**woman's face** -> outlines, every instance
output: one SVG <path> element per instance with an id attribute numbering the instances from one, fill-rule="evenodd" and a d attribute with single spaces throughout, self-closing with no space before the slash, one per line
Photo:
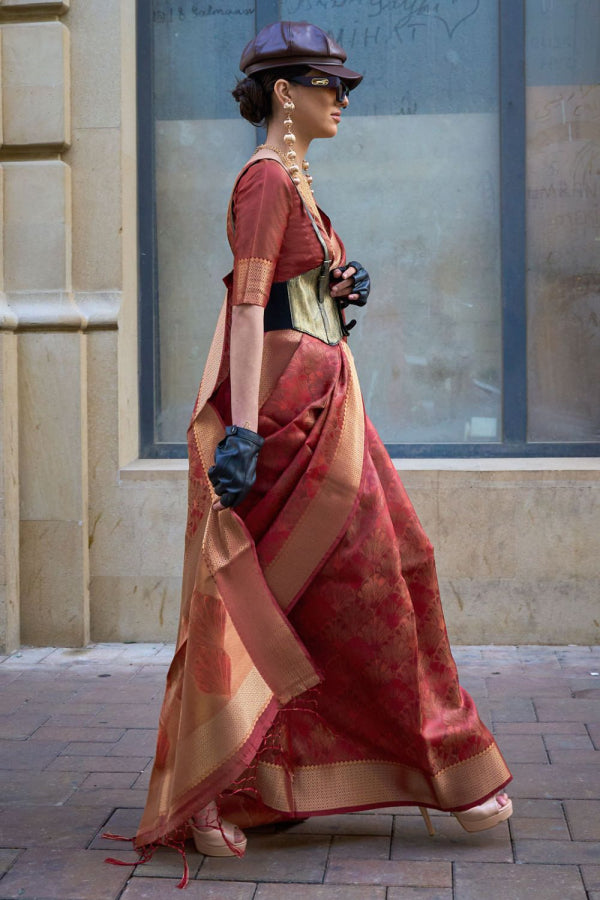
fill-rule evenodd
<path id="1" fill-rule="evenodd" d="M 293 129 L 297 136 L 309 140 L 316 138 L 327 138 L 336 136 L 341 117 L 341 111 L 348 106 L 349 102 L 347 97 L 342 101 L 337 101 L 335 88 L 303 86 L 289 81 L 289 94 L 295 105 L 295 109 L 292 113 Z M 316 70 L 310 70 L 307 74 L 317 76 L 321 74 Z"/>

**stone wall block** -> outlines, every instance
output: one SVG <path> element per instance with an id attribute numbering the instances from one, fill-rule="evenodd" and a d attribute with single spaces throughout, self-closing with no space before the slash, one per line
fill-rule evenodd
<path id="1" fill-rule="evenodd" d="M 122 204 L 121 181 L 119 175 L 121 164 L 121 138 L 118 128 L 85 128 L 73 130 L 73 145 L 68 154 L 68 161 L 72 168 L 73 202 L 73 286 L 76 291 L 89 292 L 113 291 L 122 284 Z"/>
<path id="2" fill-rule="evenodd" d="M 1 29 L 2 45 L 2 70 L 3 141 L 4 147 L 32 147 L 38 145 L 64 148 L 70 144 L 70 79 L 69 30 L 61 22 L 26 22 L 3 25 Z"/>
<path id="3" fill-rule="evenodd" d="M 89 641 L 89 604 L 88 600 L 89 578 L 85 549 L 87 538 L 85 523 L 62 521 L 22 521 L 20 529 L 21 557 L 21 637 L 23 645 L 84 647 Z"/>
<path id="4" fill-rule="evenodd" d="M 515 507 L 518 503 L 518 498 L 514 490 L 509 487 L 482 482 L 469 482 L 463 479 L 457 484 L 451 479 L 444 479 L 438 490 L 439 527 L 436 536 L 436 557 L 440 571 L 451 577 L 474 577 L 487 578 L 500 571 L 506 577 L 514 575 L 521 550 L 519 534 L 515 527 Z M 494 514 L 490 516 L 490 508 L 494 509 Z"/>
<path id="5" fill-rule="evenodd" d="M 451 643 L 460 644 L 568 644 L 596 644 L 600 639 L 597 578 L 534 578 L 528 577 L 506 578 L 499 576 L 491 578 L 447 578 L 442 575 L 440 582 L 446 620 Z"/>
<path id="6" fill-rule="evenodd" d="M 90 592 L 90 628 L 91 640 L 99 642 L 126 641 L 173 641 L 176 635 L 181 593 L 181 577 L 136 575 L 132 576 L 96 576 L 91 579 Z"/>
<path id="7" fill-rule="evenodd" d="M 87 469 L 87 436 L 82 433 L 82 403 L 86 403 L 87 378 L 84 336 L 77 332 L 32 332 L 19 333 L 19 381 L 21 488 L 20 503 L 22 519 L 79 521 L 88 498 L 85 486 L 77 474 L 84 463 Z"/>
<path id="8" fill-rule="evenodd" d="M 5 289 L 7 293 L 22 291 L 35 292 L 68 290 L 70 286 L 71 252 L 71 183 L 69 167 L 63 161 L 27 161 L 4 163 L 4 255 Z"/>
<path id="9" fill-rule="evenodd" d="M 124 85 L 120 71 L 122 65 L 130 65 L 133 70 L 124 73 L 135 86 L 135 53 L 125 53 L 121 39 L 121 15 L 125 15 L 126 4 L 119 0 L 102 0 L 101 9 L 95 2 L 83 2 L 79 1 L 73 7 L 69 17 L 69 24 L 72 46 L 72 71 L 77 74 L 72 83 L 72 120 L 74 129 L 91 128 L 120 128 L 122 119 L 121 92 Z"/>
<path id="10" fill-rule="evenodd" d="M 88 470 L 87 365 L 86 336 L 79 331 L 27 331 L 19 333 L 19 436 L 21 543 L 20 558 L 22 638 L 24 643 L 82 646 L 89 638 Z"/>

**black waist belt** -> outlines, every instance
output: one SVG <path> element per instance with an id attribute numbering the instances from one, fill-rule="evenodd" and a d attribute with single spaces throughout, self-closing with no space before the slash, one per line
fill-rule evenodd
<path id="1" fill-rule="evenodd" d="M 287 288 L 288 282 L 274 282 L 272 285 L 268 302 L 264 314 L 264 332 L 278 330 L 293 329 L 292 320 Z"/>
<path id="2" fill-rule="evenodd" d="M 329 265 L 325 264 L 287 281 L 273 283 L 264 315 L 264 332 L 291 329 L 311 335 L 327 344 L 334 345 L 340 342 L 345 333 L 338 305 L 329 292 Z"/>

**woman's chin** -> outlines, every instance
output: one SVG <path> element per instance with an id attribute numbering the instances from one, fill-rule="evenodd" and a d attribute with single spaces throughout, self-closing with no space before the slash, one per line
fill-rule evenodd
<path id="1" fill-rule="evenodd" d="M 323 128 L 322 132 L 317 135 L 317 137 L 322 138 L 331 138 L 336 136 L 338 131 L 338 127 L 339 123 L 333 120 L 328 126 Z"/>

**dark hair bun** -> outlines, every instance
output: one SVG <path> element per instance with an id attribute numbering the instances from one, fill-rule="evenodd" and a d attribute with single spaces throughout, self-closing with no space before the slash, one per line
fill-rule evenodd
<path id="1" fill-rule="evenodd" d="M 256 126 L 264 124 L 271 114 L 271 93 L 266 91 L 261 82 L 251 76 L 239 81 L 232 93 L 233 97 L 239 103 L 241 116 Z"/>
<path id="2" fill-rule="evenodd" d="M 307 65 L 295 65 L 258 72 L 239 81 L 232 93 L 233 97 L 240 104 L 240 114 L 255 126 L 266 124 L 272 113 L 273 89 L 277 80 L 281 78 L 288 80 L 296 76 L 306 74 L 311 68 Z"/>

